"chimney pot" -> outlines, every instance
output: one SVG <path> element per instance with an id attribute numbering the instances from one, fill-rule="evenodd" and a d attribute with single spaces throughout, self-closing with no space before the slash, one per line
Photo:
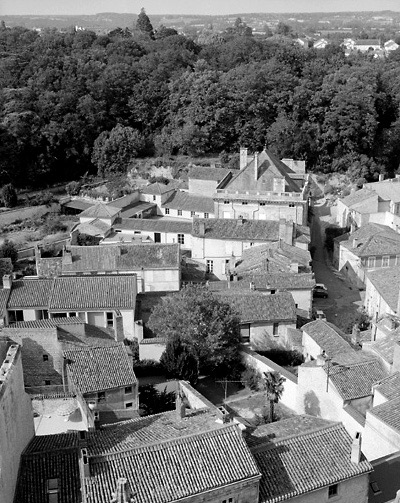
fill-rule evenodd
<path id="1" fill-rule="evenodd" d="M 254 156 L 254 171 L 255 181 L 259 180 L 258 179 L 258 163 L 259 165 L 258 158 L 258 152 L 256 152 Z"/>
<path id="2" fill-rule="evenodd" d="M 361 434 L 360 432 L 356 432 L 352 442 L 351 453 L 351 462 L 357 464 L 359 464 L 361 459 Z"/>
<path id="3" fill-rule="evenodd" d="M 7 274 L 3 276 L 3 288 L 6 289 L 11 289 L 12 287 L 12 276 Z"/>
<path id="4" fill-rule="evenodd" d="M 383 181 L 384 179 L 384 174 L 380 173 L 379 176 L 379 182 Z"/>

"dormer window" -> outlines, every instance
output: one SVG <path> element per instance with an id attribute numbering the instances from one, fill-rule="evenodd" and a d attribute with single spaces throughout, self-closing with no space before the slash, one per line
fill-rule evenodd
<path id="1" fill-rule="evenodd" d="M 375 266 L 376 261 L 376 257 L 368 257 L 367 266 L 369 268 L 374 268 Z"/>
<path id="2" fill-rule="evenodd" d="M 54 478 L 50 479 L 47 479 L 47 486 L 48 502 L 51 503 L 57 503 L 58 501 L 59 486 L 59 482 L 58 478 Z"/>
<path id="3" fill-rule="evenodd" d="M 383 256 L 382 259 L 382 267 L 389 267 L 389 263 L 390 257 L 388 256 Z"/>

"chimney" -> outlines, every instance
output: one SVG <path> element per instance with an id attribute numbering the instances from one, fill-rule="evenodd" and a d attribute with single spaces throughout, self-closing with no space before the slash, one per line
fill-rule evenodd
<path id="1" fill-rule="evenodd" d="M 90 477 L 90 470 L 88 453 L 86 448 L 82 448 L 81 450 L 79 462 L 82 477 L 85 478 Z"/>
<path id="2" fill-rule="evenodd" d="M 123 322 L 123 318 L 121 313 L 119 310 L 115 310 L 114 313 L 114 324 L 115 322 L 114 331 L 114 336 L 116 341 L 119 342 L 123 342 L 124 338 L 125 338 L 124 333 Z"/>
<path id="3" fill-rule="evenodd" d="M 353 238 L 353 248 L 357 248 L 358 243 L 358 239 L 357 238 Z"/>
<path id="4" fill-rule="evenodd" d="M 255 283 L 252 281 L 251 280 L 249 286 L 250 290 L 255 290 Z"/>
<path id="5" fill-rule="evenodd" d="M 324 366 L 326 363 L 326 355 L 325 351 L 322 351 L 322 353 L 316 356 L 316 362 L 317 366 Z"/>
<path id="6" fill-rule="evenodd" d="M 181 391 L 179 383 L 178 384 L 178 388 L 176 394 L 175 406 L 176 416 L 176 420 L 178 421 L 182 420 L 185 416 L 186 412 L 186 407 L 184 403 L 183 402 L 184 395 Z"/>
<path id="7" fill-rule="evenodd" d="M 384 180 L 384 175 L 385 174 L 381 173 L 379 175 L 379 182 L 385 181 Z"/>
<path id="8" fill-rule="evenodd" d="M 357 324 L 354 324 L 352 330 L 351 340 L 352 344 L 357 345 L 359 345 L 360 341 L 360 329 Z"/>
<path id="9" fill-rule="evenodd" d="M 3 289 L 9 289 L 9 291 L 12 287 L 12 276 L 8 274 L 7 274 L 3 276 Z"/>
<path id="10" fill-rule="evenodd" d="M 257 151 L 254 155 L 254 171 L 255 181 L 259 180 L 258 179 L 258 170 L 259 164 L 258 157 L 258 153 Z"/>
<path id="11" fill-rule="evenodd" d="M 290 267 L 290 271 L 294 273 L 298 273 L 299 271 L 299 264 L 296 262 L 291 262 Z"/>
<path id="12" fill-rule="evenodd" d="M 72 254 L 71 250 L 64 247 L 63 252 L 63 263 L 66 264 L 72 264 Z"/>
<path id="13" fill-rule="evenodd" d="M 361 459 L 361 433 L 357 431 L 353 439 L 351 449 L 351 462 L 357 464 L 359 464 Z"/>
<path id="14" fill-rule="evenodd" d="M 281 193 L 285 192 L 285 179 L 282 177 L 278 177 L 280 178 L 274 178 L 273 181 L 273 192 L 276 192 Z"/>
<path id="15" fill-rule="evenodd" d="M 279 221 L 279 240 L 291 246 L 293 245 L 294 223 L 291 221 L 286 221 L 285 219 L 281 218 Z"/>
<path id="16" fill-rule="evenodd" d="M 248 162 L 247 157 L 248 153 L 248 149 L 246 148 L 241 147 L 240 150 L 240 170 L 244 169 L 247 166 Z"/>
<path id="17" fill-rule="evenodd" d="M 115 492 L 111 494 L 112 498 L 109 503 L 129 503 L 133 501 L 131 492 L 128 486 L 128 480 L 124 477 L 118 477 L 116 484 L 116 488 Z"/>
<path id="18" fill-rule="evenodd" d="M 203 221 L 195 220 L 194 218 L 193 222 L 193 226 L 194 228 L 197 223 L 197 232 L 194 233 L 198 235 L 198 237 L 204 237 L 205 235 L 205 222 Z"/>

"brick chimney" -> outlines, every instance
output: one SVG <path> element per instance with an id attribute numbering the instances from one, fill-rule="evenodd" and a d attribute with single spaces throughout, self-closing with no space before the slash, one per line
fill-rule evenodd
<path id="1" fill-rule="evenodd" d="M 192 230 L 193 234 L 199 237 L 204 237 L 205 235 L 205 223 L 204 221 L 200 221 L 198 218 L 194 218 L 192 222 Z"/>
<path id="2" fill-rule="evenodd" d="M 244 169 L 247 166 L 248 162 L 248 149 L 246 148 L 241 147 L 240 150 L 240 170 Z"/>
<path id="3" fill-rule="evenodd" d="M 123 341 L 125 337 L 124 338 L 123 318 L 121 313 L 118 309 L 114 313 L 115 326 L 114 331 L 114 335 L 115 339 L 118 343 Z"/>
<path id="4" fill-rule="evenodd" d="M 353 439 L 351 449 L 351 462 L 357 464 L 359 464 L 361 459 L 361 433 L 357 431 Z"/>
<path id="5" fill-rule="evenodd" d="M 258 152 L 255 152 L 254 157 L 254 178 L 256 182 L 258 179 L 258 171 L 259 165 Z"/>
<path id="6" fill-rule="evenodd" d="M 8 274 L 7 274 L 3 276 L 3 289 L 9 289 L 9 291 L 12 287 L 12 276 Z"/>

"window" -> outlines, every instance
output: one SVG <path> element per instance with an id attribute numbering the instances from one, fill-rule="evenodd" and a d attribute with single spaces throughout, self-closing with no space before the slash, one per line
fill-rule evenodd
<path id="1" fill-rule="evenodd" d="M 260 202 L 260 206 L 264 206 L 267 204 L 264 202 Z"/>
<path id="2" fill-rule="evenodd" d="M 165 214 L 168 215 L 170 214 L 170 212 L 169 208 L 165 208 Z"/>
<path id="3" fill-rule="evenodd" d="M 153 201 L 156 201 L 156 197 L 157 196 L 153 195 Z"/>
<path id="4" fill-rule="evenodd" d="M 375 266 L 376 257 L 368 257 L 367 267 L 370 268 L 374 268 Z"/>
<path id="5" fill-rule="evenodd" d="M 204 218 L 207 219 L 209 218 L 209 213 L 205 212 L 207 213 L 204 213 Z"/>
<path id="6" fill-rule="evenodd" d="M 177 215 L 180 216 L 182 216 L 182 210 L 180 209 L 177 210 Z"/>
<path id="7" fill-rule="evenodd" d="M 125 403 L 125 408 L 131 408 L 133 407 L 133 403 L 131 402 L 127 402 L 129 403 Z"/>
<path id="8" fill-rule="evenodd" d="M 242 205 L 247 205 L 248 203 L 248 201 L 242 201 Z"/>
<path id="9" fill-rule="evenodd" d="M 9 324 L 24 320 L 23 315 L 23 311 L 21 310 L 11 310 L 8 312 L 9 316 Z"/>
<path id="10" fill-rule="evenodd" d="M 289 203 L 289 207 L 293 208 L 294 206 L 295 208 L 295 204 L 293 203 Z"/>
<path id="11" fill-rule="evenodd" d="M 272 295 L 276 293 L 276 290 L 275 289 L 271 289 L 270 294 L 271 292 L 271 296 Z"/>
<path id="12" fill-rule="evenodd" d="M 132 386 L 129 386 L 125 387 L 125 394 L 133 393 L 132 392 Z"/>
<path id="13" fill-rule="evenodd" d="M 225 204 L 230 204 L 230 201 L 229 200 L 225 200 L 224 203 Z"/>
<path id="14" fill-rule="evenodd" d="M 191 217 L 197 216 L 196 215 L 195 211 L 191 211 Z"/>
<path id="15" fill-rule="evenodd" d="M 382 259 L 382 267 L 389 267 L 389 261 L 390 257 L 388 256 L 383 256 Z"/>
<path id="16" fill-rule="evenodd" d="M 279 323 L 273 323 L 273 335 L 275 336 L 279 336 Z"/>
<path id="17" fill-rule="evenodd" d="M 37 313 L 38 318 L 36 319 L 48 319 L 49 317 L 48 310 L 38 310 Z"/>
<path id="18" fill-rule="evenodd" d="M 222 500 L 222 503 L 234 503 L 234 498 L 230 497 L 232 498 Z"/>
<path id="19" fill-rule="evenodd" d="M 69 317 L 76 317 L 76 312 L 70 312 L 68 313 Z"/>
<path id="20" fill-rule="evenodd" d="M 338 484 L 334 484 L 334 485 L 329 486 L 328 491 L 328 498 L 331 498 L 337 495 L 338 493 Z"/>
<path id="21" fill-rule="evenodd" d="M 395 264 L 396 265 L 400 265 L 400 255 L 396 255 Z"/>
<path id="22" fill-rule="evenodd" d="M 206 263 L 206 272 L 209 273 L 213 273 L 213 261 L 211 260 L 207 260 Z"/>
<path id="23" fill-rule="evenodd" d="M 43 354 L 43 360 L 44 362 L 49 360 L 49 358 L 47 354 Z"/>
<path id="24" fill-rule="evenodd" d="M 97 395 L 98 402 L 105 402 L 106 398 L 106 396 L 105 392 L 98 392 Z"/>
<path id="25" fill-rule="evenodd" d="M 107 312 L 106 315 L 106 323 L 107 327 L 111 327 L 111 329 L 114 325 L 114 317 L 113 312 Z"/>
<path id="26" fill-rule="evenodd" d="M 51 385 L 51 381 L 49 380 L 45 380 L 45 384 L 46 386 L 50 386 Z"/>
<path id="27" fill-rule="evenodd" d="M 179 234 L 177 235 L 178 243 L 180 244 L 184 244 L 184 234 Z"/>

